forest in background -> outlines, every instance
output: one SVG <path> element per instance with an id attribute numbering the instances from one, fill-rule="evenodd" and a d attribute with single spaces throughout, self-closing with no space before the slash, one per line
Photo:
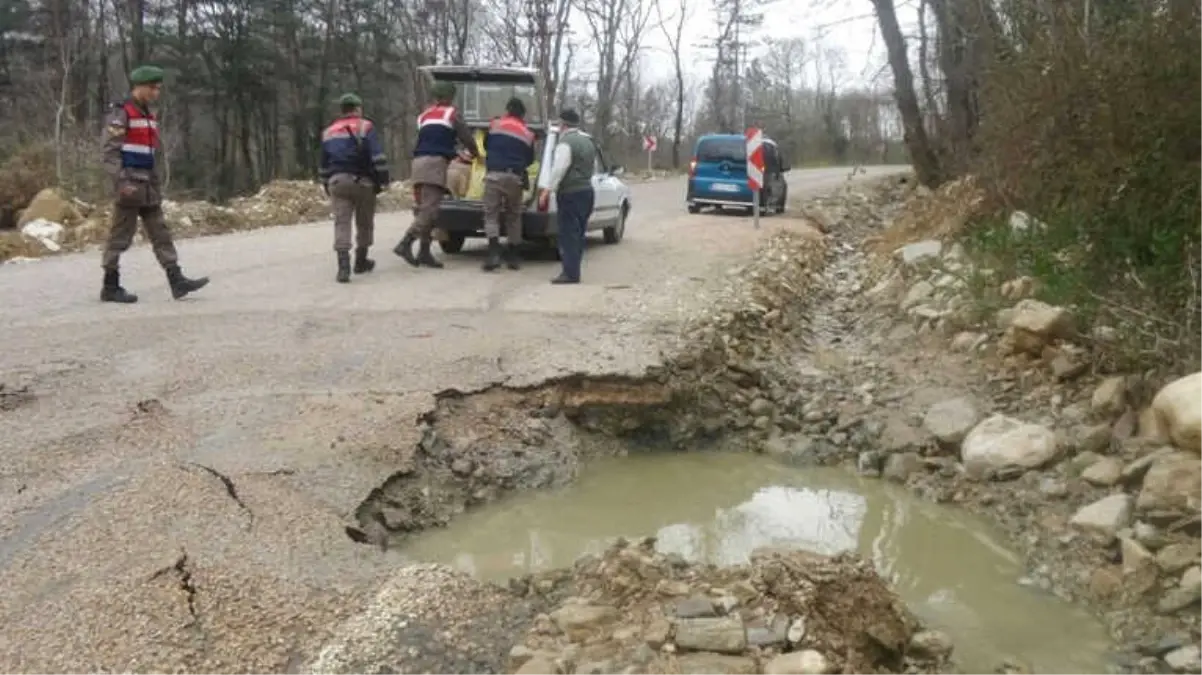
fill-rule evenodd
<path id="1" fill-rule="evenodd" d="M 635 169 L 646 167 L 641 137 L 652 134 L 660 139 L 657 168 L 685 166 L 693 139 L 702 132 L 741 131 L 744 125 L 759 124 L 780 142 L 796 163 L 904 162 L 899 121 L 889 90 L 867 91 L 846 87 L 845 54 L 801 38 L 771 42 L 758 37 L 767 7 L 761 0 L 716 0 L 712 7 L 696 0 L 44 0 L 11 0 L 0 15 L 0 155 L 52 152 L 56 181 L 82 194 L 94 190 L 96 151 L 106 107 L 124 94 L 127 73 L 137 64 L 154 63 L 168 70 L 167 89 L 160 109 L 165 142 L 167 188 L 177 195 L 218 200 L 250 192 L 271 179 L 315 177 L 320 132 L 335 113 L 334 100 L 347 90 L 363 96 L 367 114 L 377 121 L 400 174 L 405 175 L 416 115 L 428 97 L 418 66 L 436 63 L 491 63 L 537 67 L 546 85 L 548 109 L 574 105 L 610 154 Z M 712 64 L 701 77 L 686 62 L 685 21 L 708 9 L 716 16 L 712 39 L 703 47 Z M 646 74 L 652 61 L 670 65 L 671 76 L 654 79 Z M 670 49 L 650 49 L 652 38 Z"/>

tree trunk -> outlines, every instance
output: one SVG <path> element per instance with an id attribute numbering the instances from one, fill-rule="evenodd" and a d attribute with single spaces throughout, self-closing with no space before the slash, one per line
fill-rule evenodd
<path id="1" fill-rule="evenodd" d="M 877 16 L 882 37 L 887 46 L 888 58 L 895 82 L 894 95 L 902 118 L 905 131 L 905 140 L 918 179 L 924 186 L 935 188 L 941 181 L 941 173 L 938 160 L 923 125 L 921 112 L 914 89 L 913 77 L 908 60 L 907 50 L 896 16 L 893 0 L 872 0 Z"/>

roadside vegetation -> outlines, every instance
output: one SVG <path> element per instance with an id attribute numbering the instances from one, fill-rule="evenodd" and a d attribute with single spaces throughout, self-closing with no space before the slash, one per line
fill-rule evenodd
<path id="1" fill-rule="evenodd" d="M 1028 277 L 1034 297 L 1069 308 L 1099 335 L 1114 337 L 1091 342 L 1100 368 L 1126 370 L 1155 367 L 1197 371 L 1199 359 L 1199 250 L 1200 116 L 1198 88 L 1202 81 L 1198 5 L 1193 2 L 1084 2 L 1039 6 L 1033 3 L 971 3 L 960 0 L 923 0 L 918 40 L 908 40 L 900 32 L 892 0 L 873 0 L 897 85 L 896 96 L 908 133 L 908 148 L 920 181 L 931 189 L 970 174 L 982 196 L 969 215 L 944 234 L 955 236 L 995 275 L 991 282 L 977 284 L 983 303 L 997 302 L 1001 282 Z"/>

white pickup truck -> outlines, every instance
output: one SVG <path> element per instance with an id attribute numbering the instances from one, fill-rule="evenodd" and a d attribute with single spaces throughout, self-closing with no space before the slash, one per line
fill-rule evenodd
<path id="1" fill-rule="evenodd" d="M 463 65 L 422 66 L 422 71 L 431 82 L 446 81 L 456 85 L 455 106 L 480 140 L 492 119 L 503 114 L 506 102 L 515 96 L 523 100 L 527 109 L 526 123 L 538 138 L 536 152 L 541 159 L 532 168 L 533 188 L 526 193 L 526 209 L 523 215 L 523 239 L 556 248 L 557 223 L 555 199 L 540 209 L 536 190 L 549 187 L 552 158 L 558 135 L 557 125 L 548 122 L 545 91 L 536 70 L 525 68 Z M 601 230 L 605 243 L 616 244 L 622 240 L 631 206 L 631 190 L 620 178 L 624 170 L 620 165 L 607 163 L 602 149 L 597 146 L 597 160 L 592 181 L 595 192 L 595 207 L 588 226 L 588 231 Z M 445 234 L 439 245 L 447 253 L 459 253 L 468 237 L 484 237 L 482 203 L 479 196 L 482 191 L 483 159 L 473 167 L 473 177 L 466 196 L 448 195 L 443 202 L 435 226 Z"/>

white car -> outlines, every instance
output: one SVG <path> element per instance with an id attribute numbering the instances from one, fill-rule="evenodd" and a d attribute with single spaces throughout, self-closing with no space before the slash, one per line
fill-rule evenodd
<path id="1" fill-rule="evenodd" d="M 523 239 L 556 248 L 557 224 L 555 199 L 551 199 L 545 208 L 540 208 L 537 198 L 538 189 L 549 187 L 550 169 L 559 129 L 554 123 L 548 123 L 545 90 L 536 70 L 527 68 L 459 65 L 421 66 L 421 70 L 432 82 L 445 81 L 456 85 L 456 96 L 454 104 L 467 124 L 474 130 L 486 130 L 493 118 L 504 114 L 505 105 L 511 97 L 519 97 L 527 106 L 526 122 L 541 146 L 537 177 L 532 182 L 536 188 L 526 193 L 526 209 L 523 215 Z M 595 206 L 588 225 L 588 231 L 602 230 L 605 243 L 616 244 L 622 240 L 631 206 L 631 189 L 619 178 L 624 172 L 623 166 L 607 163 L 602 149 L 597 145 L 597 159 L 592 181 L 595 192 Z M 482 202 L 478 199 L 459 198 L 449 195 L 442 203 L 435 225 L 447 235 L 439 244 L 446 253 L 459 253 L 468 237 L 484 237 Z"/>

